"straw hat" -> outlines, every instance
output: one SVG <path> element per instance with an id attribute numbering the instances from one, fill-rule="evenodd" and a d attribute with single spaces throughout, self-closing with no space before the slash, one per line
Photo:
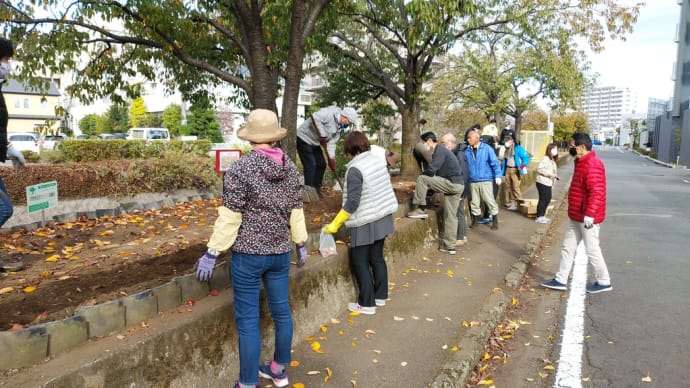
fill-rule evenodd
<path id="1" fill-rule="evenodd" d="M 241 139 L 258 144 L 266 144 L 282 140 L 287 135 L 287 129 L 279 127 L 277 116 L 273 111 L 264 109 L 257 109 L 250 112 L 245 126 L 244 126 L 237 131 L 237 136 Z"/>

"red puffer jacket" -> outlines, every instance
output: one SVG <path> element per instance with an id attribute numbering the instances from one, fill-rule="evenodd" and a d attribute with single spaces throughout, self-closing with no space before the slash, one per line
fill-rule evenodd
<path id="1" fill-rule="evenodd" d="M 595 152 L 591 151 L 576 162 L 572 179 L 568 195 L 568 215 L 571 220 L 578 222 L 583 222 L 585 216 L 593 217 L 595 225 L 604 221 L 606 210 L 606 177 L 604 163 L 596 156 Z"/>

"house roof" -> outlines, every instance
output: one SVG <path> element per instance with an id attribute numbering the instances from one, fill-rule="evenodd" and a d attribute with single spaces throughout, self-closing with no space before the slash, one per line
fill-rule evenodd
<path id="1" fill-rule="evenodd" d="M 61 95 L 54 83 L 50 82 L 49 88 L 47 92 L 43 93 L 38 89 L 25 84 L 23 84 L 13 79 L 8 79 L 2 86 L 2 90 L 3 94 L 11 94 L 34 95 L 57 96 Z"/>

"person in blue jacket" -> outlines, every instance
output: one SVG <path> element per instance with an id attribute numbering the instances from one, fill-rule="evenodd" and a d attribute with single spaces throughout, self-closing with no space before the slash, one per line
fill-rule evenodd
<path id="1" fill-rule="evenodd" d="M 521 176 L 527 174 L 527 167 L 530 161 L 530 157 L 526 150 L 520 145 L 516 143 L 512 136 L 508 135 L 503 138 L 503 142 L 505 147 L 505 156 L 502 162 L 502 173 L 504 177 L 507 201 L 506 206 L 508 210 L 518 210 L 517 201 L 522 199 L 520 184 L 521 184 Z"/>
<path id="2" fill-rule="evenodd" d="M 498 207 L 493 192 L 493 182 L 500 186 L 502 179 L 501 168 L 494 149 L 490 146 L 480 141 L 480 135 L 478 131 L 472 130 L 467 135 L 467 139 L 469 146 L 465 150 L 465 154 L 467 158 L 471 193 L 470 210 L 472 218 L 471 228 L 475 226 L 481 217 L 482 212 L 481 205 L 482 201 L 487 206 L 492 222 L 491 229 L 498 230 Z"/>

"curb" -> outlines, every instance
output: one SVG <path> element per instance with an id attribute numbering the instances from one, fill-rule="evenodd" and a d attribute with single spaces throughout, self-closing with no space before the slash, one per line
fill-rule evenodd
<path id="1" fill-rule="evenodd" d="M 505 317 L 509 299 L 503 291 L 496 291 L 487 297 L 476 319 L 480 324 L 475 327 L 469 327 L 465 334 L 457 339 L 459 350 L 440 368 L 439 372 L 429 386 L 433 388 L 463 388 L 467 386 L 472 372 L 483 356 L 485 346 L 491 334 Z M 537 250 L 540 246 L 546 233 L 551 228 L 551 223 L 538 226 L 537 231 L 531 236 L 522 253 L 517 257 L 515 262 L 505 276 L 504 281 L 506 286 L 514 290 L 518 287 L 528 269 L 528 266 Z M 562 205 L 567 193 L 563 192 L 555 199 L 554 209 L 559 209 Z"/>

